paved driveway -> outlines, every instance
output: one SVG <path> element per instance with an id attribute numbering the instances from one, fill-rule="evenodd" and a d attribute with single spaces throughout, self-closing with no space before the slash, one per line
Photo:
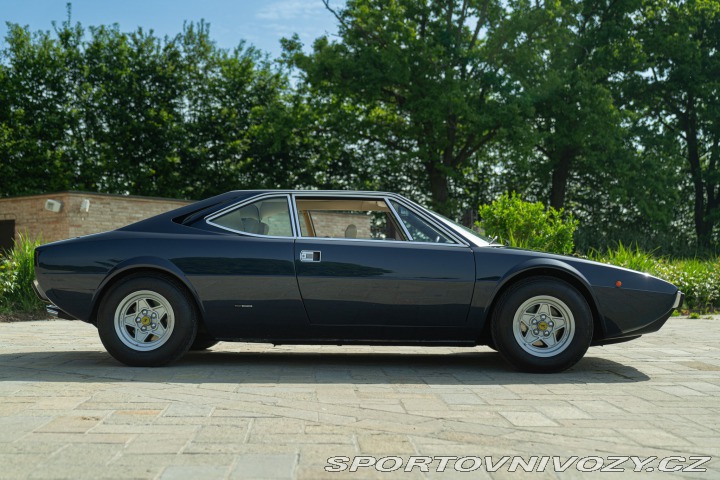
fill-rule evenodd
<path id="1" fill-rule="evenodd" d="M 662 331 L 627 344 L 591 349 L 586 358 L 566 374 L 534 375 L 511 372 L 495 352 L 485 348 L 305 347 L 222 343 L 209 352 L 188 354 L 178 365 L 157 369 L 121 367 L 105 353 L 93 327 L 79 322 L 57 321 L 0 324 L 0 478 L 193 478 L 482 478 L 510 476 L 506 469 L 490 475 L 485 465 L 472 473 L 460 473 L 450 466 L 443 473 L 419 471 L 386 473 L 362 466 L 357 473 L 325 473 L 328 456 L 398 456 L 405 462 L 410 455 L 490 458 L 494 462 L 507 455 L 577 457 L 598 456 L 712 456 L 707 473 L 685 473 L 689 477 L 720 479 L 720 320 L 672 319 Z M 533 474 L 533 478 L 578 477 L 575 466 L 562 473 Z M 670 477 L 655 470 L 650 476 Z"/>

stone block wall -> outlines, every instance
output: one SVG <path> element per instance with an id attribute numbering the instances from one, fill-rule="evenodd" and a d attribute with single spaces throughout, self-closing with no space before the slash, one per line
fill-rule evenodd
<path id="1" fill-rule="evenodd" d="M 0 199 L 0 220 L 15 220 L 15 237 L 20 233 L 34 239 L 40 235 L 45 243 L 115 229 L 180 207 L 191 202 L 172 199 L 101 194 L 78 192 L 61 192 L 57 193 Z M 49 198 L 63 203 L 62 208 L 58 213 L 45 210 L 45 203 Z M 81 204 L 86 198 L 90 203 L 88 212 L 81 212 Z"/>

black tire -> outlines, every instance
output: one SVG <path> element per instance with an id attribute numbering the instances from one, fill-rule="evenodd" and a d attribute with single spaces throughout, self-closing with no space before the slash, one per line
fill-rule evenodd
<path id="1" fill-rule="evenodd" d="M 185 354 L 194 342 L 198 326 L 198 317 L 194 302 L 183 286 L 170 276 L 139 274 L 124 278 L 105 294 L 99 306 L 97 324 L 101 341 L 109 353 L 117 360 L 129 366 L 150 367 L 162 366 L 177 360 Z M 138 326 L 132 325 L 134 316 Z"/>
<path id="2" fill-rule="evenodd" d="M 521 371 L 537 373 L 551 373 L 566 370 L 575 364 L 584 356 L 592 340 L 593 328 L 593 319 L 591 309 L 582 294 L 570 284 L 552 277 L 539 276 L 525 279 L 510 287 L 501 297 L 494 311 L 491 328 L 493 341 L 501 355 L 509 362 Z"/>
<path id="3" fill-rule="evenodd" d="M 210 336 L 204 331 L 198 331 L 196 337 L 189 350 L 192 351 L 200 351 L 208 349 L 220 342 L 214 338 Z"/>

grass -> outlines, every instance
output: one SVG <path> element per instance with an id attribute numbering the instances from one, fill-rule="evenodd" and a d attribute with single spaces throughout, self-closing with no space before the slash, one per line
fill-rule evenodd
<path id="1" fill-rule="evenodd" d="M 643 251 L 638 247 L 626 247 L 623 243 L 619 243 L 616 249 L 609 249 L 602 253 L 596 250 L 591 250 L 588 255 L 590 259 L 634 270 L 651 273 L 655 271 L 658 264 L 662 259 L 656 257 L 650 252 Z"/>
<path id="2" fill-rule="evenodd" d="M 5 318 L 11 318 L 16 314 L 30 314 L 43 312 L 43 304 L 36 296 L 32 288 L 32 283 L 34 279 L 34 249 L 41 243 L 40 239 L 30 239 L 20 234 L 12 249 L 0 255 L 0 314 Z"/>

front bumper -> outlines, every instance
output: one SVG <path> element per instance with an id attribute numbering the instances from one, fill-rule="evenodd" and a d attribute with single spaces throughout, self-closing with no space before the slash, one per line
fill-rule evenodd
<path id="1" fill-rule="evenodd" d="M 649 323 L 641 328 L 625 332 L 595 341 L 592 342 L 591 345 L 603 345 L 624 342 L 637 338 L 642 335 L 658 331 L 666 322 L 670 317 L 673 311 L 683 306 L 685 296 L 682 292 L 678 290 L 675 296 L 674 302 L 671 308 L 664 314 L 655 320 Z"/>
<path id="2" fill-rule="evenodd" d="M 675 301 L 672 307 L 673 309 L 677 309 L 683 306 L 685 296 L 684 293 L 679 290 L 677 291 Z"/>

